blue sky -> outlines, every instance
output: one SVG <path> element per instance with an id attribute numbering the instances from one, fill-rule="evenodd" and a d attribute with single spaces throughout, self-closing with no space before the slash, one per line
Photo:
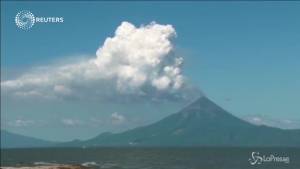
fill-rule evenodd
<path id="1" fill-rule="evenodd" d="M 188 82 L 201 89 L 207 96 L 233 114 L 242 117 L 250 115 L 257 115 L 281 119 L 300 119 L 300 110 L 299 106 L 300 94 L 300 2 L 122 2 L 1 2 L 1 28 L 2 32 L 1 41 L 1 69 L 2 81 L 9 79 L 14 79 L 27 72 L 34 67 L 89 58 L 93 57 L 107 37 L 112 37 L 117 27 L 124 21 L 128 21 L 137 27 L 148 24 L 153 21 L 163 25 L 168 24 L 172 25 L 176 31 L 177 37 L 174 41 L 176 51 L 184 58 L 183 75 L 188 78 Z M 171 103 L 154 106 L 149 103 L 138 105 L 134 103 L 122 104 L 107 104 L 98 102 L 30 100 L 10 99 L 2 95 L 1 115 L 7 124 L 3 127 L 15 132 L 53 140 L 69 140 L 75 138 L 87 138 L 98 134 L 104 131 L 120 131 L 124 129 L 146 124 L 157 120 L 180 109 L 186 103 Z M 64 16 L 64 24 L 37 24 L 28 31 L 23 31 L 16 27 L 13 17 L 21 10 L 29 10 L 37 16 Z M 114 125 L 108 122 L 114 112 L 126 119 L 127 123 Z M 86 125 L 89 118 L 101 121 L 102 124 Z M 13 124 L 20 121 L 21 127 Z M 69 127 L 63 126 L 69 122 Z"/>

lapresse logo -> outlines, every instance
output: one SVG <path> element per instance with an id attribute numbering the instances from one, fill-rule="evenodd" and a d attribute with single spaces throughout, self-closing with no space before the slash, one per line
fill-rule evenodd
<path id="1" fill-rule="evenodd" d="M 15 17 L 15 22 L 17 27 L 23 30 L 28 30 L 32 28 L 32 27 L 38 23 L 62 23 L 64 22 L 64 18 L 62 17 L 52 17 L 54 16 L 49 17 L 39 16 L 35 16 L 31 11 L 27 10 L 23 10 L 19 12 L 18 12 Z"/>
<path id="2" fill-rule="evenodd" d="M 251 154 L 251 158 L 249 158 L 249 161 L 251 165 L 259 165 L 265 163 L 282 163 L 289 164 L 290 162 L 290 157 L 286 156 L 281 156 L 272 154 L 266 155 L 260 155 L 260 152 L 252 152 Z"/>

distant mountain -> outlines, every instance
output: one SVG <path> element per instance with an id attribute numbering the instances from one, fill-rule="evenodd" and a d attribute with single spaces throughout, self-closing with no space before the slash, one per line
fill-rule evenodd
<path id="1" fill-rule="evenodd" d="M 300 147 L 300 130 L 291 130 L 275 128 L 262 125 L 262 126 L 253 125 L 232 115 L 205 97 L 202 97 L 197 100 L 180 111 L 150 125 L 137 128 L 120 133 L 103 133 L 89 140 L 75 140 L 70 142 L 56 143 L 11 133 L 1 130 L 1 148 L 44 147 L 78 147 L 123 146 L 269 146 L 292 147 Z"/>
<path id="2" fill-rule="evenodd" d="M 13 133 L 3 130 L 1 130 L 1 148 L 18 148 L 37 147 L 49 147 L 53 145 L 54 145 L 54 143 L 49 141 L 47 141 L 40 139 L 30 137 L 17 134 Z"/>
<path id="3" fill-rule="evenodd" d="M 277 146 L 300 147 L 300 130 L 286 130 L 264 126 L 259 126 L 251 124 L 232 115 L 205 97 L 202 97 L 197 100 L 180 111 L 165 118 L 157 122 L 147 126 L 137 128 L 120 133 L 115 134 L 109 133 L 104 133 L 94 138 L 84 141 L 75 141 L 58 145 L 60 146 L 81 146 L 85 147 L 94 146 Z"/>

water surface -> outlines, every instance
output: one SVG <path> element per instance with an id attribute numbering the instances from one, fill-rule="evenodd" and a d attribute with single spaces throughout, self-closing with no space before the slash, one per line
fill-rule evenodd
<path id="1" fill-rule="evenodd" d="M 22 149 L 7 149 L 1 150 L 1 166 L 30 166 L 47 164 L 82 164 L 97 169 L 105 168 L 108 169 L 249 169 L 255 168 L 270 169 L 300 169 L 300 148 L 218 148 L 198 147 L 196 148 L 44 148 Z M 258 152 L 260 157 L 271 157 L 272 154 L 275 157 L 289 157 L 289 161 L 281 162 L 276 161 L 257 163 L 251 166 L 250 161 L 253 161 L 252 156 L 252 152 Z"/>

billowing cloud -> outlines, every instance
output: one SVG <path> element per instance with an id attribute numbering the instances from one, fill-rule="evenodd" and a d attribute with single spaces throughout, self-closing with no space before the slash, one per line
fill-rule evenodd
<path id="1" fill-rule="evenodd" d="M 151 98 L 152 100 L 163 99 L 187 99 L 191 93 L 195 93 L 187 83 L 185 78 L 182 74 L 183 57 L 177 56 L 172 40 L 176 35 L 176 31 L 172 25 L 162 25 L 154 22 L 144 26 L 136 27 L 132 24 L 128 22 L 122 22 L 122 24 L 117 28 L 113 37 L 106 38 L 105 43 L 96 51 L 96 57 L 82 61 L 68 64 L 47 66 L 33 69 L 32 71 L 25 73 L 18 78 L 1 82 L 1 87 L 10 95 L 21 97 L 67 98 L 92 98 L 109 100 L 116 99 L 127 99 L 143 100 L 140 98 Z"/>
<path id="2" fill-rule="evenodd" d="M 125 122 L 126 120 L 126 118 L 122 115 L 116 112 L 115 112 L 111 114 L 111 123 L 114 125 L 119 125 Z"/>

